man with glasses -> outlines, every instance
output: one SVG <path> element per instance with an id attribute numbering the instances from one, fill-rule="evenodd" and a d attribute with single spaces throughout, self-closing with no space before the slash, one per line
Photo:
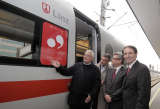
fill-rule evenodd
<path id="1" fill-rule="evenodd" d="M 109 63 L 111 58 L 110 54 L 107 53 L 102 56 L 100 61 L 97 65 L 97 66 L 100 70 L 101 74 L 101 87 L 99 92 L 95 98 L 94 102 L 93 103 L 92 109 L 105 109 L 105 103 L 106 105 L 104 98 L 103 86 L 102 88 L 103 85 L 107 70 L 109 69 Z"/>
<path id="2" fill-rule="evenodd" d="M 68 98 L 68 103 L 70 107 L 70 109 L 90 109 L 91 107 L 91 102 L 94 96 L 98 93 L 100 85 L 100 72 L 97 66 L 92 63 L 93 57 L 94 59 L 94 54 L 92 50 L 87 50 L 84 55 L 83 58 L 83 62 L 81 62 L 77 63 L 72 66 L 68 68 L 66 68 L 62 67 L 58 61 L 52 61 L 52 64 L 56 69 L 59 72 L 63 75 L 70 76 L 72 76 L 72 80 L 69 88 L 70 92 Z"/>
<path id="3" fill-rule="evenodd" d="M 107 104 L 106 107 L 107 105 L 106 109 L 123 109 L 122 104 L 122 86 L 124 78 L 126 75 L 126 70 L 123 66 L 122 64 L 123 62 L 123 57 L 121 53 L 119 52 L 117 52 L 113 54 L 112 61 L 113 68 L 109 69 L 107 72 L 104 82 L 104 97 Z"/>

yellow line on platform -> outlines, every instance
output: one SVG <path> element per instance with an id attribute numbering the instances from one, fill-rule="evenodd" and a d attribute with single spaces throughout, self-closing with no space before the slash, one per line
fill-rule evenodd
<path id="1" fill-rule="evenodd" d="M 149 103 L 149 107 L 151 107 L 152 103 L 160 91 L 160 88 L 158 89 L 157 90 L 151 99 Z"/>

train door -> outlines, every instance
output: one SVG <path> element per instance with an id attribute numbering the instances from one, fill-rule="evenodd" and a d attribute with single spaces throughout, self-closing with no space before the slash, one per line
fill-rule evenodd
<path id="1" fill-rule="evenodd" d="M 100 36 L 98 31 L 97 24 L 95 23 L 84 15 L 77 10 L 75 8 L 76 22 L 76 51 L 75 49 L 76 53 L 76 62 L 82 61 L 84 52 L 88 49 L 90 49 L 94 51 L 94 63 L 98 63 L 96 62 L 99 61 L 100 55 L 100 50 L 97 50 L 101 48 L 99 47 L 100 43 Z"/>

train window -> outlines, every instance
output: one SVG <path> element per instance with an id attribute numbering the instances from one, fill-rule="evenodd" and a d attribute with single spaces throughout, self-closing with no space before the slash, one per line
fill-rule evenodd
<path id="1" fill-rule="evenodd" d="M 4 57 L 8 57 L 22 59 L 32 59 L 31 46 L 33 39 L 34 34 L 35 22 L 29 19 L 23 17 L 14 13 L 7 11 L 3 9 L 0 9 L 0 56 Z"/>
<path id="2" fill-rule="evenodd" d="M 112 57 L 113 55 L 113 48 L 111 44 L 105 44 L 105 53 L 109 53 Z"/>

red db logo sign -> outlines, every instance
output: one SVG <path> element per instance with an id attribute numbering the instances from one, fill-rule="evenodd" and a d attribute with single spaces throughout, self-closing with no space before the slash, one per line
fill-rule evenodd
<path id="1" fill-rule="evenodd" d="M 44 2 L 42 2 L 42 9 L 44 13 L 49 14 L 50 12 L 50 5 Z"/>
<path id="2" fill-rule="evenodd" d="M 42 64 L 46 65 L 50 65 L 52 60 L 56 60 L 60 62 L 60 63 L 62 63 L 60 64 L 65 66 L 67 63 L 67 48 L 68 36 L 68 32 L 64 29 L 56 26 L 47 22 L 44 22 L 43 25 L 43 29 L 41 45 L 41 53 L 40 60 Z"/>

